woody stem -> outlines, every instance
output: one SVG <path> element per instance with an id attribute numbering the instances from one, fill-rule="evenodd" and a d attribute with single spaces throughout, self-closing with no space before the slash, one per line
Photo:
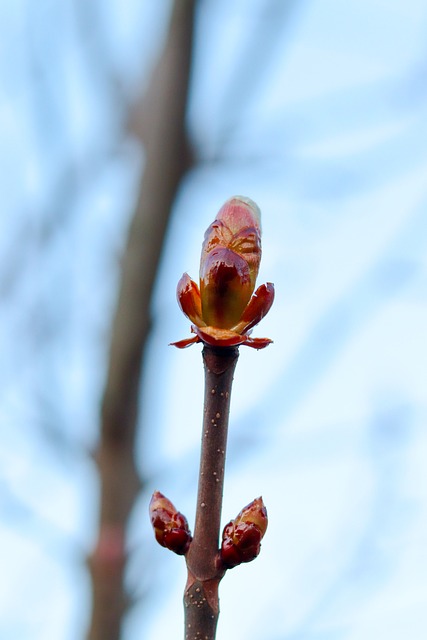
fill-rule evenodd
<path id="1" fill-rule="evenodd" d="M 185 640 L 215 640 L 219 611 L 218 585 L 224 574 L 224 569 L 218 567 L 217 562 L 222 504 L 230 401 L 233 377 L 239 354 L 238 348 L 216 348 L 205 345 L 203 352 L 203 357 L 205 376 L 205 390 L 203 426 L 196 517 L 194 536 L 186 556 L 188 579 L 184 594 L 185 620 Z"/>

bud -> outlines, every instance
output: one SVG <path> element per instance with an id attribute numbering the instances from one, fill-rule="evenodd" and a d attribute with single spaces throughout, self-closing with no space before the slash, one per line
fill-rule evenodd
<path id="1" fill-rule="evenodd" d="M 261 245 L 260 212 L 256 204 L 248 198 L 234 197 L 227 201 L 220 210 L 215 221 L 210 225 L 205 234 L 200 263 L 200 288 L 203 317 L 207 325 L 230 330 L 239 320 L 254 290 L 261 258 Z"/>
<path id="2" fill-rule="evenodd" d="M 271 339 L 263 338 L 253 339 L 249 337 L 250 329 L 258 323 L 271 307 L 274 297 L 274 286 L 270 283 L 263 285 L 253 295 L 261 258 L 261 234 L 260 211 L 257 205 L 248 198 L 237 196 L 228 200 L 220 210 L 215 220 L 206 231 L 202 248 L 200 267 L 200 287 L 185 273 L 178 284 L 177 293 L 178 302 L 183 312 L 193 323 L 191 328 L 195 337 L 172 343 L 180 349 L 200 341 L 213 346 L 236 346 L 243 344 L 259 349 L 271 343 Z"/>
<path id="3" fill-rule="evenodd" d="M 173 504 L 159 491 L 155 491 L 150 502 L 149 509 L 151 521 L 157 542 L 162 546 L 180 555 L 184 555 L 187 552 L 192 539 L 187 520 L 184 515 L 177 511 Z"/>
<path id="4" fill-rule="evenodd" d="M 227 568 L 232 568 L 242 563 L 250 562 L 257 557 L 260 551 L 261 541 L 266 531 L 268 522 L 267 516 L 267 512 L 261 497 L 254 500 L 241 511 L 236 518 L 228 523 L 225 527 L 223 533 L 220 554 L 222 565 Z"/>

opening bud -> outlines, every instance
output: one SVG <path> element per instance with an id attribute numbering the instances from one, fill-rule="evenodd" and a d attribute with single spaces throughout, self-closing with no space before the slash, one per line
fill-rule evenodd
<path id="1" fill-rule="evenodd" d="M 207 325 L 230 330 L 239 320 L 253 293 L 260 263 L 261 251 L 260 211 L 256 204 L 248 198 L 237 196 L 228 200 L 219 211 L 215 220 L 206 231 L 202 251 L 200 266 L 200 289 L 203 318 Z"/>
<path id="2" fill-rule="evenodd" d="M 267 338 L 250 338 L 251 329 L 268 313 L 274 299 L 274 285 L 270 283 L 255 288 L 261 257 L 261 234 L 260 211 L 258 207 L 251 199 L 241 196 L 234 196 L 225 203 L 205 233 L 200 262 L 200 287 L 185 273 L 178 283 L 177 292 L 178 303 L 184 313 L 193 322 L 191 329 L 195 336 L 171 343 L 181 349 L 199 342 L 217 347 L 227 347 L 245 345 L 258 349 L 268 346 L 272 341 Z"/>
<path id="3" fill-rule="evenodd" d="M 183 555 L 187 552 L 192 539 L 187 520 L 183 514 L 177 511 L 174 505 L 160 491 L 155 491 L 150 501 L 149 510 L 152 525 L 157 542 L 162 546 L 174 552 L 179 555 Z"/>
<path id="4" fill-rule="evenodd" d="M 222 545 L 220 551 L 220 556 L 222 565 L 227 568 L 232 568 L 242 563 L 250 562 L 257 557 L 260 551 L 261 541 L 266 531 L 268 522 L 267 516 L 267 512 L 261 497 L 254 500 L 241 511 L 236 518 L 228 523 L 224 529 L 222 539 Z"/>

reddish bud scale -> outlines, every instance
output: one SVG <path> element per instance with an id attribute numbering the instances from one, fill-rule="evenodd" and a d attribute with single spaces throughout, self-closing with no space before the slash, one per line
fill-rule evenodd
<path id="1" fill-rule="evenodd" d="M 266 531 L 268 522 L 266 509 L 263 503 L 262 498 L 258 498 L 248 505 L 239 513 L 237 517 L 225 526 L 223 533 L 220 554 L 221 561 L 224 567 L 228 568 L 232 568 L 242 563 L 250 562 L 257 557 L 260 551 L 261 541 Z"/>
<path id="2" fill-rule="evenodd" d="M 192 539 L 187 520 L 184 515 L 177 511 L 173 504 L 160 492 L 156 491 L 153 495 L 150 502 L 149 509 L 151 521 L 157 542 L 162 546 L 174 552 L 179 555 L 183 555 L 187 552 Z"/>
<path id="3" fill-rule="evenodd" d="M 202 316 L 207 325 L 225 329 L 229 329 L 238 323 L 251 297 L 253 290 L 248 265 L 243 257 L 228 248 L 217 248 L 208 253 L 200 269 L 200 287 L 202 306 Z"/>

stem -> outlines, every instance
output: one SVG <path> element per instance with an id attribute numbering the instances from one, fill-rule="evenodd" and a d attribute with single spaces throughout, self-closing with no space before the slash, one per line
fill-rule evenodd
<path id="1" fill-rule="evenodd" d="M 204 410 L 200 467 L 194 536 L 186 556 L 188 579 L 184 594 L 185 620 L 185 640 L 214 640 L 219 613 L 218 587 L 225 570 L 217 565 L 227 439 L 231 391 L 234 372 L 239 353 L 237 348 L 216 348 L 205 345 L 202 353 L 205 373 L 205 387 Z"/>

